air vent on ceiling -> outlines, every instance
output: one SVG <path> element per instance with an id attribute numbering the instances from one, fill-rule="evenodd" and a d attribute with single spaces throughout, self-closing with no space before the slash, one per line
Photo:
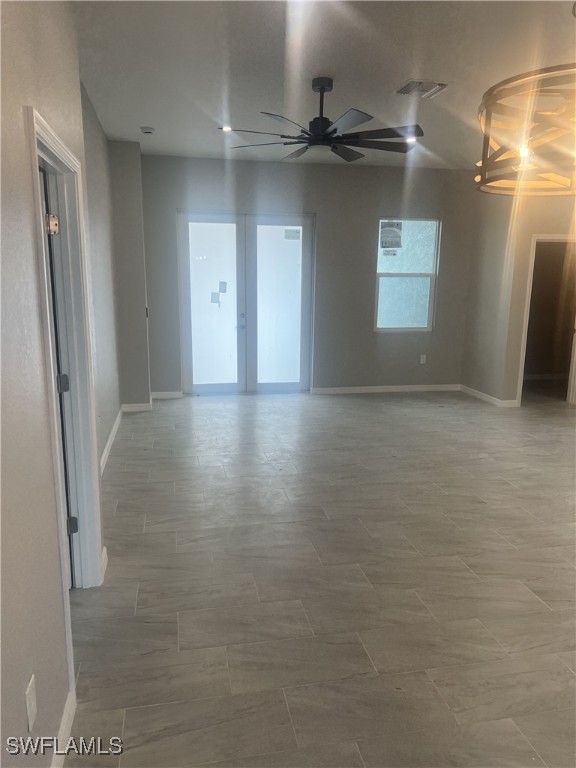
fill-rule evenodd
<path id="1" fill-rule="evenodd" d="M 395 93 L 402 95 L 416 95 L 422 98 L 431 99 L 447 88 L 448 84 L 439 82 L 420 80 L 407 80 Z"/>

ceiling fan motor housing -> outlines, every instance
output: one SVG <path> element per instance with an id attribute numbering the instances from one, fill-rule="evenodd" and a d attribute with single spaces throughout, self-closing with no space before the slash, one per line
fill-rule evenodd
<path id="1" fill-rule="evenodd" d="M 314 136 L 314 141 L 311 143 L 322 144 L 330 143 L 325 140 L 327 138 L 320 136 L 327 130 L 328 130 L 332 123 L 327 117 L 317 117 L 309 122 L 309 130 Z"/>

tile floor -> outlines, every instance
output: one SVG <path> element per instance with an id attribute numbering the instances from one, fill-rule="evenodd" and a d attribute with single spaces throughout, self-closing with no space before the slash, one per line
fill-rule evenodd
<path id="1" fill-rule="evenodd" d="M 103 477 L 104 531 L 110 561 L 103 588 L 71 592 L 78 698 L 74 735 L 123 736 L 125 751 L 121 757 L 69 759 L 67 765 L 151 768 L 210 765 L 216 768 L 486 768 L 573 768 L 575 661 L 574 409 L 534 394 L 523 409 L 501 410 L 462 395 L 208 397 L 156 402 L 152 412 L 124 416 Z"/>

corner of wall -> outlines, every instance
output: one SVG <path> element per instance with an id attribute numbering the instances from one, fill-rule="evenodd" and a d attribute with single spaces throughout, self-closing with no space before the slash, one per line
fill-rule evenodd
<path id="1" fill-rule="evenodd" d="M 58 732 L 57 741 L 59 747 L 66 745 L 72 733 L 72 727 L 76 711 L 77 703 L 75 690 L 70 690 L 67 696 Z M 55 751 L 51 763 L 51 768 L 62 768 L 64 764 L 65 754 L 57 754 Z"/>
<path id="2" fill-rule="evenodd" d="M 100 458 L 100 474 L 102 475 L 109 457 L 114 440 L 121 422 L 122 414 L 122 408 L 120 408 L 117 415 Z"/>
<path id="3" fill-rule="evenodd" d="M 148 327 L 148 304 L 145 255 L 143 202 L 142 197 L 142 176 L 140 146 L 138 142 L 109 141 L 109 154 L 113 215 L 113 235 L 117 298 L 117 319 L 118 323 L 120 383 L 121 402 L 126 405 L 136 405 L 150 402 L 150 373 Z"/>

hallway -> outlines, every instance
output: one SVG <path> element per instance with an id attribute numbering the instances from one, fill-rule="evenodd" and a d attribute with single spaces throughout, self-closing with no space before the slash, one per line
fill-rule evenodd
<path id="1" fill-rule="evenodd" d="M 71 592 L 78 703 L 73 736 L 123 736 L 124 755 L 66 759 L 66 765 L 154 768 L 209 765 L 233 768 L 494 768 L 561 767 L 574 765 L 574 578 L 574 409 L 533 395 L 522 409 L 498 409 L 456 393 L 430 395 L 205 397 L 155 402 L 152 413 L 125 414 L 103 476 L 104 536 L 110 562 L 103 588 Z"/>

